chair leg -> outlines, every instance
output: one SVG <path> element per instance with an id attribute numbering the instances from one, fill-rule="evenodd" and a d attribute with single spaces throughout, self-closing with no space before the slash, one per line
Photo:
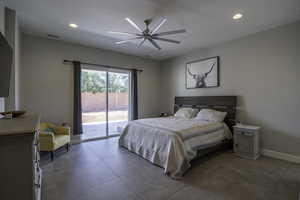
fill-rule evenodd
<path id="1" fill-rule="evenodd" d="M 69 152 L 70 147 L 70 143 L 67 143 L 66 146 L 67 152 Z"/>
<path id="2" fill-rule="evenodd" d="M 50 152 L 51 160 L 52 162 L 54 160 L 55 152 L 53 151 Z"/>

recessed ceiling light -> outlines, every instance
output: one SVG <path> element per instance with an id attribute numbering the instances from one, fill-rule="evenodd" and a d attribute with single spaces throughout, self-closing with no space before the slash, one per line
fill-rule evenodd
<path id="1" fill-rule="evenodd" d="M 235 20 L 241 19 L 243 16 L 241 13 L 238 13 L 234 15 L 233 18 Z"/>
<path id="2" fill-rule="evenodd" d="M 79 26 L 77 24 L 71 23 L 70 22 L 69 27 L 73 28 L 77 28 Z"/>

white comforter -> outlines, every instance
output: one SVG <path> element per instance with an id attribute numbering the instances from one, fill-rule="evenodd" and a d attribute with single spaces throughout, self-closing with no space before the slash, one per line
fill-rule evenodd
<path id="1" fill-rule="evenodd" d="M 183 174 L 190 166 L 190 161 L 197 155 L 197 150 L 207 146 L 209 144 L 204 144 L 201 138 L 215 134 L 218 138 L 218 142 L 226 138 L 230 140 L 232 136 L 227 126 L 223 123 L 215 123 L 193 119 L 187 119 L 172 117 L 166 117 L 164 118 L 151 118 L 132 121 L 126 126 L 121 135 L 119 141 L 119 145 L 124 147 L 140 155 L 151 162 L 164 168 L 166 174 L 174 178 L 180 178 Z"/>

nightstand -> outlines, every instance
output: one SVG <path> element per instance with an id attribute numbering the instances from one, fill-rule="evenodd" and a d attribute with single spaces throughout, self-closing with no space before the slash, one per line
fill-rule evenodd
<path id="1" fill-rule="evenodd" d="M 167 113 L 161 113 L 159 117 L 168 117 L 173 116 Z"/>
<path id="2" fill-rule="evenodd" d="M 234 129 L 234 151 L 235 155 L 245 158 L 250 159 L 257 159 L 260 155 L 259 140 L 260 136 L 260 127 L 241 124 L 238 124 L 233 127 Z"/>

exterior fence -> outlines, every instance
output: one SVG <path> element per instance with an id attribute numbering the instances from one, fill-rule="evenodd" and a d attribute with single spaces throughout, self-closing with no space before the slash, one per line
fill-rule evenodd
<path id="1" fill-rule="evenodd" d="M 105 111 L 106 109 L 106 93 L 94 93 L 96 94 L 84 92 L 82 94 L 82 112 L 98 112 Z M 128 93 L 108 93 L 108 96 L 109 110 L 124 110 L 128 109 Z"/>

